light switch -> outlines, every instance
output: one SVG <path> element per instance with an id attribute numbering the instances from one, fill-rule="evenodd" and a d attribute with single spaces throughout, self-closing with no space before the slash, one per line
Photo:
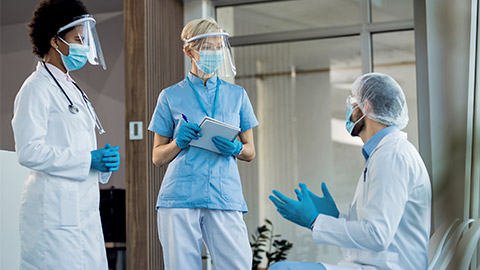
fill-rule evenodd
<path id="1" fill-rule="evenodd" d="M 129 122 L 129 139 L 132 140 L 142 140 L 143 138 L 143 122 L 141 121 L 133 121 Z"/>

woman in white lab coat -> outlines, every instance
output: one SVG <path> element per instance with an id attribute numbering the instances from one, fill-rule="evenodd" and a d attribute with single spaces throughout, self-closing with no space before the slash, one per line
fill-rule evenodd
<path id="1" fill-rule="evenodd" d="M 29 25 L 33 51 L 40 59 L 34 72 L 25 81 L 15 99 L 14 114 L 12 122 L 18 159 L 20 164 L 30 169 L 30 173 L 25 183 L 21 203 L 20 220 L 21 254 L 20 269 L 108 269 L 99 211 L 99 182 L 107 183 L 112 171 L 118 170 L 119 160 L 118 147 L 107 146 L 97 150 L 95 128 L 105 133 L 86 95 L 70 76 L 69 72 L 81 68 L 88 60 L 93 64 L 105 66 L 95 29 L 95 20 L 88 14 L 84 5 L 79 0 L 46 0 L 39 4 Z"/>

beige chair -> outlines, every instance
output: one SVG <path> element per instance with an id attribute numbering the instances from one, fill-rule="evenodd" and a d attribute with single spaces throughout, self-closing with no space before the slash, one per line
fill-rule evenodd
<path id="1" fill-rule="evenodd" d="M 443 248 L 440 256 L 434 267 L 435 270 L 445 270 L 448 266 L 452 259 L 460 239 L 466 230 L 468 230 L 468 225 L 475 221 L 473 218 L 468 220 L 464 221 L 459 224 L 453 228 L 452 228 L 451 232 L 448 237 Z"/>
<path id="2" fill-rule="evenodd" d="M 452 270 L 468 270 L 472 257 L 480 238 L 480 220 L 476 220 L 473 224 L 463 235 L 455 249 L 455 252 L 452 259 L 450 264 L 449 264 L 447 269 Z"/>
<path id="3" fill-rule="evenodd" d="M 438 262 L 443 249 L 445 243 L 453 227 L 458 223 L 459 219 L 457 217 L 454 221 L 450 222 L 446 222 L 443 224 L 434 232 L 429 241 L 428 254 L 428 270 L 434 270 Z"/>

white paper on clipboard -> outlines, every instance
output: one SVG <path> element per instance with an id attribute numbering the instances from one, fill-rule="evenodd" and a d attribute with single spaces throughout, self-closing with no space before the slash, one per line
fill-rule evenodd
<path id="1" fill-rule="evenodd" d="M 240 128 L 225 123 L 207 116 L 202 120 L 202 122 L 199 126 L 201 129 L 200 133 L 203 135 L 196 140 L 192 140 L 189 145 L 192 146 L 208 150 L 220 154 L 219 150 L 217 149 L 212 140 L 212 137 L 219 136 L 232 141 L 237 137 L 241 130 Z"/>

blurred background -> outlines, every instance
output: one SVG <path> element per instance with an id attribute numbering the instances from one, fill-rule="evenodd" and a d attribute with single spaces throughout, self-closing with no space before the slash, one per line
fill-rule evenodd
<path id="1" fill-rule="evenodd" d="M 288 255 L 289 260 L 335 263 L 343 256 L 338 247 L 314 245 L 309 231 L 281 218 L 268 198 L 273 188 L 293 197 L 293 190 L 302 181 L 315 193 L 320 193 L 320 182 L 326 182 L 341 212 L 347 211 L 364 164 L 361 139 L 350 137 L 345 128 L 345 100 L 356 77 L 368 72 L 381 72 L 393 76 L 402 87 L 407 99 L 410 121 L 405 130 L 409 139 L 419 151 L 430 173 L 433 188 L 432 231 L 454 218 L 479 218 L 480 171 L 478 135 L 480 111 L 477 84 L 477 23 L 478 1 L 474 0 L 222 0 L 83 0 L 86 6 L 97 21 L 97 28 L 108 70 L 89 65 L 71 75 L 89 96 L 107 133 L 97 138 L 100 147 L 107 142 L 120 145 L 121 168 L 102 189 L 102 217 L 112 269 L 163 269 L 161 247 L 157 237 L 155 203 L 165 168 L 155 168 L 151 162 L 153 134 L 147 130 L 158 94 L 162 89 L 183 79 L 190 70 L 190 62 L 183 54 L 180 33 L 184 25 L 192 19 L 212 17 L 229 32 L 237 69 L 237 76 L 230 80 L 246 89 L 260 124 L 254 131 L 257 156 L 251 163 L 239 162 L 245 197 L 250 211 L 244 217 L 250 235 L 268 219 L 272 221 L 275 232 L 294 244 Z M 15 217 L 18 207 L 14 190 L 21 192 L 25 171 L 20 168 L 14 170 L 15 148 L 11 126 L 14 98 L 24 81 L 34 69 L 38 60 L 32 53 L 26 26 L 39 0 L 1 0 L 0 128 L 1 170 L 1 244 L 8 240 L 12 245 L 0 247 L 1 262 L 14 262 L 18 252 L 15 245 Z M 140 139 L 131 137 L 130 122 L 141 122 Z M 205 252 L 205 269 L 211 267 Z"/>

